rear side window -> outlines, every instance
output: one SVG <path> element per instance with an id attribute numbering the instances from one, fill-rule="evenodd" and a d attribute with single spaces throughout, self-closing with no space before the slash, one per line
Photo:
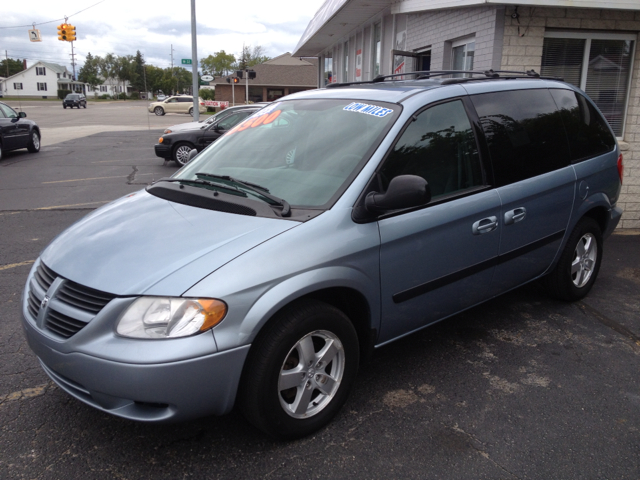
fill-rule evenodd
<path id="1" fill-rule="evenodd" d="M 462 102 L 460 100 L 434 106 L 422 112 L 409 124 L 392 151 L 380 172 L 380 176 L 385 190 L 392 178 L 401 175 L 416 175 L 425 179 L 430 186 L 432 198 L 434 198 L 484 184 L 481 166 L 474 134 Z"/>
<path id="2" fill-rule="evenodd" d="M 576 92 L 568 90 L 552 89 L 551 93 L 561 113 L 563 122 L 566 130 L 569 143 L 572 164 L 612 151 L 616 144 L 613 136 L 606 121 L 587 99 L 582 95 Z"/>
<path id="3" fill-rule="evenodd" d="M 547 89 L 522 90 L 490 93 L 472 96 L 471 98 L 479 116 L 488 145 L 497 185 L 501 186 L 513 183 L 558 169 L 569 165 L 569 149 L 560 112 Z"/>

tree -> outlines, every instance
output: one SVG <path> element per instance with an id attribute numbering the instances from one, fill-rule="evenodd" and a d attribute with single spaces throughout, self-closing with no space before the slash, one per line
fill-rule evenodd
<path id="1" fill-rule="evenodd" d="M 201 60 L 200 62 L 203 73 L 215 76 L 220 76 L 225 75 L 232 71 L 236 60 L 235 56 L 232 54 L 228 54 L 223 50 L 222 50 Z"/>
<path id="2" fill-rule="evenodd" d="M 145 64 L 144 60 L 140 51 L 138 50 L 136 53 L 134 60 L 134 68 L 135 72 L 134 79 L 131 83 L 132 83 L 133 88 L 139 92 L 144 91 L 145 87 L 145 81 L 144 83 L 145 75 Z"/>
<path id="3" fill-rule="evenodd" d="M 0 63 L 0 76 L 5 76 L 9 77 L 23 71 L 23 61 L 18 59 L 15 60 L 11 58 L 3 59 Z M 8 68 L 6 67 L 8 63 Z"/>
<path id="4" fill-rule="evenodd" d="M 236 64 L 236 68 L 240 70 L 244 70 L 248 68 L 265 62 L 271 59 L 271 57 L 269 57 L 264 54 L 265 52 L 263 47 L 259 45 L 253 47 L 245 45 L 243 45 L 243 49 Z"/>
<path id="5" fill-rule="evenodd" d="M 89 51 L 86 57 L 84 65 L 80 69 L 78 75 L 78 80 L 89 85 L 90 89 L 93 90 L 99 85 L 103 85 L 103 81 L 100 77 L 100 69 L 99 67 L 100 57 L 93 57 Z"/>

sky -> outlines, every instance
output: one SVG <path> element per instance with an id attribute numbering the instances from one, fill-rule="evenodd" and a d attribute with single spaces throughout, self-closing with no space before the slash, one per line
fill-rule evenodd
<path id="1" fill-rule="evenodd" d="M 57 26 L 64 22 L 64 17 L 68 16 L 68 22 L 76 27 L 77 39 L 74 43 L 77 69 L 82 65 L 87 54 L 103 56 L 108 53 L 119 55 L 135 55 L 139 49 L 147 63 L 163 68 L 171 67 L 171 46 L 173 45 L 173 66 L 181 66 L 181 59 L 191 59 L 191 0 L 160 1 L 156 2 L 132 0 L 31 0 L 24 3 L 3 1 L 0 23 L 0 55 L 15 59 L 27 59 L 28 67 L 40 60 L 65 65 L 71 70 L 71 43 L 57 40 Z M 275 57 L 286 52 L 292 53 L 310 21 L 325 0 L 204 0 L 196 0 L 197 56 L 201 59 L 220 50 L 238 55 L 244 45 L 261 45 L 268 56 Z M 42 42 L 30 42 L 28 33 L 34 22 L 41 33 Z"/>

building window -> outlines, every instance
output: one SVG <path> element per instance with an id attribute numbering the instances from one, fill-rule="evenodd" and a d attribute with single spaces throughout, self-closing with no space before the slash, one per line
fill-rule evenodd
<path id="1" fill-rule="evenodd" d="M 47 85 L 46 83 L 42 83 L 38 82 L 37 85 L 37 90 L 40 91 L 47 91 Z"/>
<path id="2" fill-rule="evenodd" d="M 14 90 L 23 90 L 23 84 L 21 83 L 15 83 L 13 84 Z"/>
<path id="3" fill-rule="evenodd" d="M 36 75 L 40 76 L 40 75 L 44 76 L 46 75 L 46 71 L 45 67 L 36 67 Z"/>
<path id="4" fill-rule="evenodd" d="M 345 42 L 343 46 L 343 77 L 342 81 L 345 82 L 349 82 L 348 73 L 349 51 L 349 42 Z"/>
<path id="5" fill-rule="evenodd" d="M 559 77 L 585 91 L 602 112 L 617 137 L 623 138 L 631 75 L 631 66 L 636 44 L 636 35 L 577 32 L 548 32 L 545 36 L 543 47 L 541 75 Z"/>
<path id="6" fill-rule="evenodd" d="M 373 35 L 373 49 L 372 53 L 373 73 L 373 78 L 377 77 L 380 73 L 381 69 L 381 23 L 374 24 Z"/>
<path id="7" fill-rule="evenodd" d="M 99 87 L 99 91 L 102 92 L 107 92 L 108 90 L 107 91 L 107 86 L 103 85 L 100 85 Z"/>
<path id="8" fill-rule="evenodd" d="M 457 70 L 464 70 L 469 71 L 473 70 L 474 64 L 475 41 L 475 37 L 468 37 L 452 42 L 452 69 Z M 462 74 L 457 74 L 453 76 L 466 76 Z"/>
<path id="9" fill-rule="evenodd" d="M 280 98 L 284 96 L 284 90 L 282 89 L 274 89 L 268 88 L 267 91 L 267 101 L 270 102 Z"/>
<path id="10" fill-rule="evenodd" d="M 333 77 L 332 66 L 333 68 L 332 61 L 332 57 L 325 57 L 324 62 L 324 85 L 326 85 L 333 82 L 334 81 Z"/>

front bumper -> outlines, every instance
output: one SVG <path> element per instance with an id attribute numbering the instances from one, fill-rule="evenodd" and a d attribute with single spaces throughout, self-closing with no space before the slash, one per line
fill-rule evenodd
<path id="1" fill-rule="evenodd" d="M 159 144 L 155 144 L 154 147 L 156 156 L 166 159 L 170 159 L 172 158 L 171 147 L 170 145 Z"/>
<path id="2" fill-rule="evenodd" d="M 233 406 L 244 362 L 249 349 L 249 345 L 201 357 L 167 363 L 141 364 L 124 363 L 76 352 L 63 353 L 48 345 L 36 327 L 23 318 L 23 324 L 29 346 L 37 356 L 45 372 L 61 389 L 82 402 L 108 413 L 128 419 L 147 422 L 160 422 L 181 421 L 211 415 L 221 415 L 229 412 Z"/>

